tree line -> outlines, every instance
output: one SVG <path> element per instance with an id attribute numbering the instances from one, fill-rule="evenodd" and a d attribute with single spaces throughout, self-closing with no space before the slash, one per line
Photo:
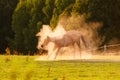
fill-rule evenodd
<path id="1" fill-rule="evenodd" d="M 115 38 L 115 39 L 119 40 L 120 38 L 120 29 L 119 31 L 120 21 L 120 0 L 76 0 L 18 0 L 0 0 L 0 53 L 4 53 L 5 48 L 8 47 L 12 50 L 16 50 L 21 53 L 27 54 L 28 51 L 32 54 L 36 52 L 37 51 L 36 47 L 37 43 L 37 39 L 35 35 L 40 29 L 41 28 L 43 24 L 48 24 L 53 28 L 55 27 L 58 21 L 61 14 L 65 13 L 69 15 L 70 16 L 74 13 L 81 14 L 85 14 L 86 18 L 86 22 L 93 22 L 91 21 L 98 22 L 102 22 L 103 24 L 103 25 L 98 31 L 100 37 L 102 37 L 104 36 L 105 38 L 103 42 L 101 42 L 101 46 L 102 45 L 109 43 L 109 41 Z"/>

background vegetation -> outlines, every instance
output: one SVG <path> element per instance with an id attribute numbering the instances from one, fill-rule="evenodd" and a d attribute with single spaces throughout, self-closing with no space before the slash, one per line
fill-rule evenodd
<path id="1" fill-rule="evenodd" d="M 42 26 L 44 24 L 49 24 L 54 29 L 59 19 L 61 14 L 66 14 L 69 16 L 76 13 L 80 15 L 83 14 L 85 15 L 85 19 L 87 23 L 92 22 L 101 22 L 104 24 L 103 25 L 98 31 L 99 37 L 103 37 L 105 38 L 103 42 L 101 42 L 101 45 L 108 44 L 111 40 L 116 39 L 114 40 L 120 42 L 120 29 L 119 31 L 120 23 L 120 0 L 106 0 L 108 1 L 102 0 L 18 0 L 0 0 L 0 52 L 1 54 L 4 53 L 6 47 L 10 47 L 11 51 L 13 50 L 17 50 L 18 52 L 26 54 L 28 52 L 30 52 L 32 55 L 35 51 L 36 52 L 37 39 L 35 36 L 35 35 L 39 30 Z"/>

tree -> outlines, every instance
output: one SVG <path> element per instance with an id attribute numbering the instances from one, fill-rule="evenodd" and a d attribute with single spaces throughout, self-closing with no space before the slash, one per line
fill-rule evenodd
<path id="1" fill-rule="evenodd" d="M 115 38 L 119 40 L 120 38 L 120 33 L 119 29 L 120 23 L 119 25 L 120 21 L 119 17 L 120 15 L 120 3 L 119 5 L 120 0 L 109 1 L 101 0 L 76 0 L 75 4 L 74 5 L 72 10 L 74 13 L 85 14 L 86 16 L 85 15 L 86 19 L 86 22 L 102 22 L 103 24 L 103 25 L 98 31 L 100 37 L 105 37 L 105 38 L 101 44 L 102 45 L 109 43 L 109 41 Z"/>
<path id="2" fill-rule="evenodd" d="M 24 1 L 20 1 L 19 4 L 18 4 L 13 16 L 12 27 L 13 30 L 15 34 L 14 39 L 15 40 L 10 40 L 13 42 L 10 44 L 14 44 L 10 46 L 12 46 L 12 49 L 14 49 L 22 53 L 23 53 L 24 49 L 25 49 L 24 42 L 24 36 L 23 38 L 24 34 L 23 35 L 24 28 L 25 30 L 28 26 L 29 21 L 30 17 L 29 9 L 26 7 L 26 3 Z"/>
<path id="3" fill-rule="evenodd" d="M 54 2 L 55 6 L 55 9 L 54 7 L 52 18 L 50 22 L 51 27 L 54 28 L 56 25 L 58 21 L 59 17 L 59 16 L 65 9 L 67 7 L 73 3 L 74 3 L 74 0 L 55 0 L 55 4 Z"/>
<path id="4" fill-rule="evenodd" d="M 72 11 L 76 13 L 83 14 L 87 11 L 88 7 L 88 1 L 90 0 L 75 0 L 75 5 L 74 3 Z"/>
<path id="5" fill-rule="evenodd" d="M 46 0 L 45 4 L 45 8 L 44 6 L 42 10 L 45 16 L 43 20 L 44 20 L 45 24 L 50 24 L 50 19 L 51 19 L 53 14 L 53 10 L 55 6 L 54 5 L 55 0 Z"/>
<path id="6" fill-rule="evenodd" d="M 103 24 L 103 25 L 98 31 L 100 37 L 105 37 L 105 39 L 102 43 L 101 45 L 103 45 L 107 43 L 112 39 L 115 38 L 119 40 L 120 38 L 120 32 L 119 28 L 120 24 L 120 18 L 119 20 L 120 14 L 120 0 L 107 1 L 101 0 L 19 0 L 19 3 L 18 4 L 17 3 L 18 1 L 18 0 L 0 0 L 0 34 L 3 34 L 1 35 L 0 36 L 0 47 L 2 47 L 0 51 L 1 52 L 2 50 L 3 52 L 6 47 L 10 45 L 11 49 L 14 50 L 14 49 L 22 53 L 27 53 L 28 51 L 32 53 L 34 53 L 36 50 L 37 40 L 35 36 L 35 35 L 39 30 L 42 26 L 44 24 L 51 24 L 49 25 L 53 28 L 55 28 L 56 25 L 62 14 L 65 13 L 70 14 L 67 16 L 71 16 L 71 12 L 73 14 L 84 14 L 86 19 L 86 22 L 102 22 Z M 12 29 L 11 30 L 11 26 L 12 24 Z M 9 45 L 8 44 L 8 39 L 9 41 Z M 16 8 L 16 3 L 17 5 L 17 7 Z M 14 14 L 13 12 L 14 10 Z"/>
<path id="7" fill-rule="evenodd" d="M 8 39 L 11 38 L 13 38 L 14 33 L 13 32 L 11 28 L 12 15 L 16 6 L 18 2 L 18 0 L 0 0 L 0 53 L 4 53 L 5 52 L 5 48 L 10 46 L 7 44 L 9 43 Z"/>
<path id="8" fill-rule="evenodd" d="M 44 0 L 21 0 L 17 6 L 15 11 L 13 15 L 13 17 L 12 28 L 15 34 L 14 38 L 15 39 L 11 40 L 11 48 L 16 50 L 20 52 L 21 53 L 27 54 L 29 51 L 32 55 L 36 50 L 37 40 L 35 34 L 36 36 L 36 32 L 37 33 L 44 22 L 42 19 L 44 18 L 44 14 L 42 13 L 42 9 L 44 5 L 45 1 L 44 3 Z"/>
<path id="9" fill-rule="evenodd" d="M 120 23 L 119 25 L 120 21 L 119 17 L 120 15 L 120 3 L 119 5 L 120 0 L 109 1 L 97 0 L 89 0 L 88 11 L 86 12 L 90 14 L 88 18 L 88 21 L 96 21 L 103 22 L 103 27 L 101 27 L 101 29 L 99 31 L 100 36 L 105 37 L 105 39 L 101 45 L 103 45 L 109 43 L 109 41 L 115 38 L 119 40 L 120 38 L 120 33 L 119 29 Z"/>

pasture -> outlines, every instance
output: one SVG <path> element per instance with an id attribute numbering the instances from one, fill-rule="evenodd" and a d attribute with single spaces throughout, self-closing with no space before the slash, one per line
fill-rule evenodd
<path id="1" fill-rule="evenodd" d="M 120 78 L 120 62 L 118 61 L 119 62 L 103 61 L 93 61 L 85 60 L 87 61 L 82 60 L 66 61 L 68 60 L 50 61 L 35 61 L 35 58 L 39 57 L 37 56 L 16 56 L 18 55 L 10 56 L 0 55 L 0 80 L 119 80 Z"/>

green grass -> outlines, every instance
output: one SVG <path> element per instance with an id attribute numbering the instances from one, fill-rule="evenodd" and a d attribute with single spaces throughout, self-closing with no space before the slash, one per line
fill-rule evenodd
<path id="1" fill-rule="evenodd" d="M 6 56 L 0 55 L 0 80 L 119 80 L 120 78 L 120 62 L 89 62 L 71 61 L 35 61 L 33 60 L 37 57 L 33 56 Z"/>

